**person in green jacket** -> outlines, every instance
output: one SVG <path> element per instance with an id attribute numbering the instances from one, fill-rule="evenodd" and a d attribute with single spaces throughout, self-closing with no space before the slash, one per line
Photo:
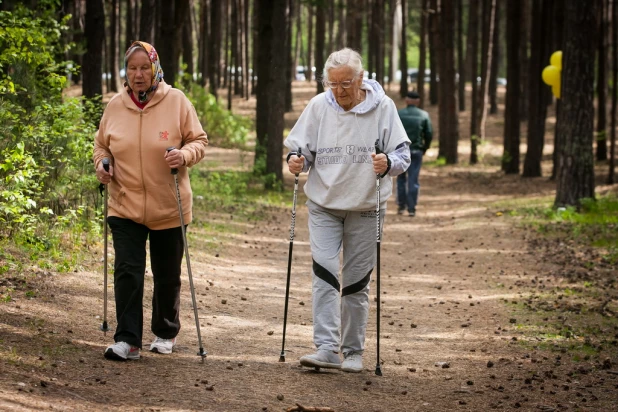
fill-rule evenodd
<path id="1" fill-rule="evenodd" d="M 432 138 L 432 126 L 430 118 L 427 112 L 419 108 L 420 97 L 417 92 L 412 91 L 407 93 L 405 100 L 407 107 L 398 111 L 398 113 L 408 137 L 411 143 L 409 147 L 411 156 L 411 163 L 407 171 L 397 176 L 397 190 L 398 214 L 403 214 L 406 208 L 410 217 L 416 216 L 416 207 L 418 200 L 420 184 L 419 183 L 419 175 L 423 156 L 431 144 Z"/>

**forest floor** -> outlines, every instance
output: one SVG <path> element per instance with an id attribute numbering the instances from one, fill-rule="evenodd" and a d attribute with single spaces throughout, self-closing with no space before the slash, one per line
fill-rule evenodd
<path id="1" fill-rule="evenodd" d="M 481 145 L 481 164 L 467 165 L 466 119 L 462 116 L 461 164 L 441 167 L 434 162 L 438 150 L 431 148 L 421 174 L 422 187 L 417 216 L 397 215 L 394 196 L 389 199 L 381 251 L 381 308 L 380 359 L 383 376 L 376 376 L 376 326 L 375 277 L 371 284 L 371 304 L 363 372 L 357 374 L 301 368 L 297 358 L 312 351 L 311 264 L 304 193 L 300 192 L 294 248 L 285 363 L 278 362 L 281 345 L 290 216 L 289 204 L 264 207 L 261 220 L 247 220 L 194 205 L 197 223 L 190 227 L 189 243 L 203 342 L 208 355 L 203 362 L 196 355 L 198 344 L 187 278 L 183 272 L 181 329 L 175 354 L 159 355 L 143 350 L 140 361 L 114 362 L 103 359 L 104 348 L 113 341 L 113 333 L 103 334 L 99 329 L 102 313 L 102 242 L 94 246 L 82 270 L 60 274 L 33 265 L 7 279 L 15 285 L 11 301 L 0 303 L 0 410 L 137 411 L 285 411 L 298 403 L 308 407 L 329 407 L 336 411 L 480 411 L 497 410 L 552 411 L 609 411 L 618 410 L 618 329 L 615 285 L 616 269 L 603 264 L 596 252 L 540 235 L 510 211 L 528 205 L 552 202 L 556 184 L 547 178 L 525 179 L 500 173 L 502 116 L 489 117 L 487 142 Z M 248 167 L 247 158 L 234 151 L 210 147 L 208 160 L 197 166 L 205 170 Z M 144 348 L 149 348 L 152 276 L 146 275 Z M 314 91 L 296 84 L 295 112 L 285 116 L 291 125 Z M 115 325 L 113 290 L 109 287 L 109 316 L 112 329 Z M 251 101 L 236 105 L 239 111 L 256 104 Z M 437 124 L 435 108 L 428 109 Z M 286 172 L 286 187 L 293 182 Z"/>

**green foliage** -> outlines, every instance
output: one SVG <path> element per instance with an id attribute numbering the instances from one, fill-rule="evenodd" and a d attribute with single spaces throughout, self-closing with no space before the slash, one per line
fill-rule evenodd
<path id="1" fill-rule="evenodd" d="M 37 10 L 29 10 L 19 6 L 10 12 L 0 11 L 0 135 L 4 137 L 0 141 L 0 237 L 7 237 L 27 250 L 53 252 L 64 240 L 76 242 L 83 234 L 77 231 L 98 231 L 98 220 L 93 209 L 97 202 L 96 179 L 92 171 L 92 146 L 95 130 L 92 120 L 96 113 L 92 104 L 75 98 L 63 98 L 62 89 L 66 83 L 66 63 L 61 59 L 66 47 L 62 45 L 61 37 L 70 15 L 57 22 L 54 8 L 60 4 L 57 0 L 39 1 Z M 59 233 L 70 226 L 73 232 L 66 238 Z"/>
<path id="2" fill-rule="evenodd" d="M 22 101 L 35 99 L 52 91 L 59 97 L 67 78 L 63 75 L 66 70 L 67 62 L 57 62 L 54 57 L 65 51 L 60 41 L 62 31 L 67 30 L 66 23 L 71 16 L 66 17 L 60 21 L 56 20 L 53 11 L 53 6 L 59 1 L 40 1 L 39 9 L 35 11 L 29 10 L 19 4 L 12 12 L 0 11 L 0 95 L 7 95 L 18 96 Z"/>
<path id="3" fill-rule="evenodd" d="M 252 123 L 250 119 L 236 115 L 221 107 L 214 96 L 206 91 L 205 88 L 194 82 L 185 90 L 181 84 L 177 83 L 175 86 L 183 90 L 196 109 L 199 118 L 207 134 L 210 143 L 219 147 L 230 148 L 245 148 L 247 139 Z"/>

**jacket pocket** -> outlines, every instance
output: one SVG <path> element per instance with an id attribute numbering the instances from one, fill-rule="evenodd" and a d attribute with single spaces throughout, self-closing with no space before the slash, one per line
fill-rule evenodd
<path id="1" fill-rule="evenodd" d="M 143 222 L 143 191 L 140 189 L 128 189 L 119 185 L 109 185 L 109 192 L 110 198 L 109 207 L 115 210 L 121 217 L 132 220 L 139 223 Z"/>
<path id="2" fill-rule="evenodd" d="M 175 218 L 178 218 L 178 203 L 177 203 L 175 186 L 171 184 L 165 184 L 147 188 L 146 193 L 146 201 L 147 205 L 145 222 L 153 222 Z"/>

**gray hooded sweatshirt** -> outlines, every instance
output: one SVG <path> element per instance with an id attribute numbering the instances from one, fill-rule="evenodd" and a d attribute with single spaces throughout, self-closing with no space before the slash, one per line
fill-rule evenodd
<path id="1" fill-rule="evenodd" d="M 364 80 L 361 88 L 367 92 L 365 100 L 347 112 L 338 105 L 331 89 L 312 98 L 283 144 L 294 153 L 300 148 L 305 159 L 304 171 L 309 171 L 307 182 L 303 189 L 310 200 L 324 208 L 357 211 L 375 210 L 376 200 L 376 175 L 373 170 L 372 154 L 375 150 L 376 140 L 380 150 L 388 155 L 391 165 L 387 175 L 395 176 L 406 170 L 410 164 L 409 146 L 410 142 L 400 120 L 396 107 L 392 99 L 387 96 L 379 83 L 373 80 Z M 392 178 L 381 179 L 380 197 L 381 201 L 380 208 L 385 209 L 387 200 L 392 192 Z"/>

